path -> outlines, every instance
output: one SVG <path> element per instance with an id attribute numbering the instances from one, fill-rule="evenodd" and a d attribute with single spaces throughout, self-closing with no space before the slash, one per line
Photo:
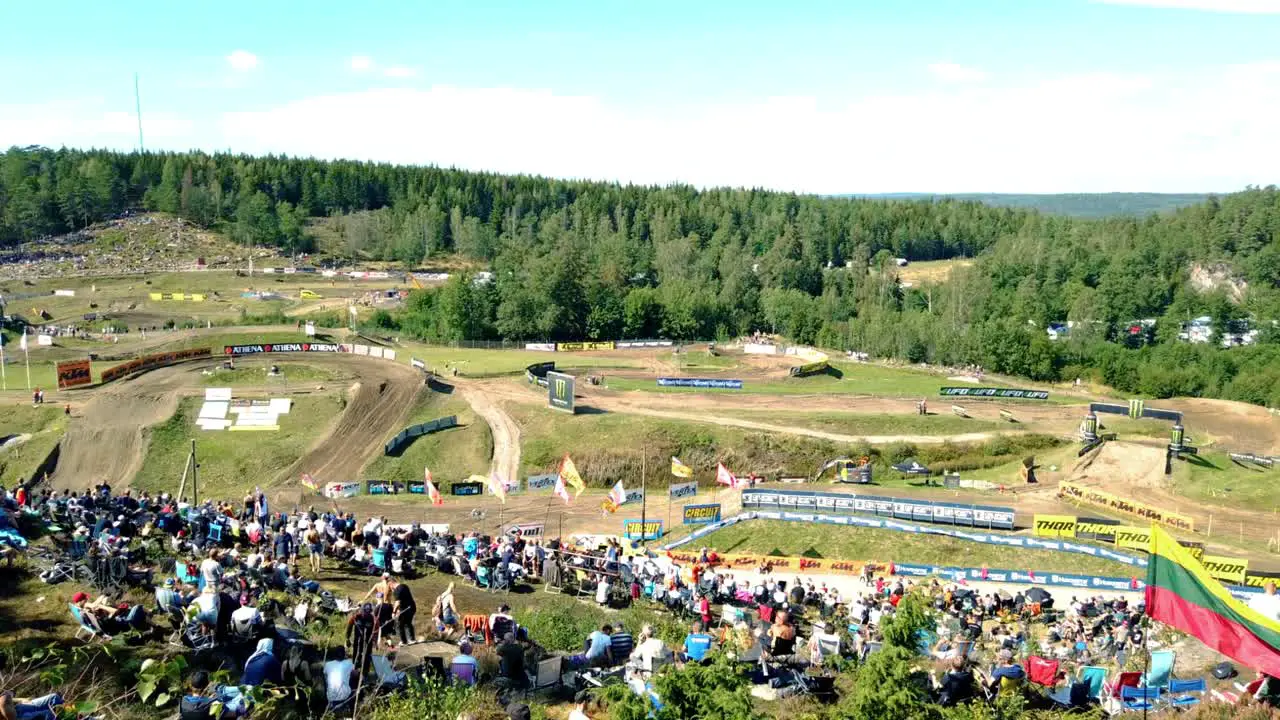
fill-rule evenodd
<path id="1" fill-rule="evenodd" d="M 493 441 L 493 454 L 490 470 L 506 480 L 519 479 L 521 450 L 519 426 L 483 387 L 473 383 L 455 378 L 453 380 L 463 397 L 477 414 L 484 419 L 490 429 Z"/>

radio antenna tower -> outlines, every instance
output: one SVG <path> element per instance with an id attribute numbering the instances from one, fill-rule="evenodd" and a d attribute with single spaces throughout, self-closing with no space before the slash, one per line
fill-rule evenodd
<path id="1" fill-rule="evenodd" d="M 140 102 L 140 96 L 138 78 L 138 73 L 135 72 L 135 102 L 138 124 L 139 146 L 139 152 L 144 152 L 142 122 Z"/>

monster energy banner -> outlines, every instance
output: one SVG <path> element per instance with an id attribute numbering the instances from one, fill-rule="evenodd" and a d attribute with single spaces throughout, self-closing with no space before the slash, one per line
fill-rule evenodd
<path id="1" fill-rule="evenodd" d="M 1030 399 L 1039 400 L 1047 400 L 1050 394 L 1046 391 L 993 387 L 941 387 L 940 396 L 986 397 Z"/>
<path id="2" fill-rule="evenodd" d="M 1090 404 L 1089 409 L 1091 413 L 1103 413 L 1125 415 L 1133 419 L 1149 418 L 1170 421 L 1178 424 L 1182 424 L 1182 413 L 1176 411 L 1147 407 L 1144 400 L 1136 399 L 1129 401 L 1127 405 L 1094 402 Z"/>
<path id="3" fill-rule="evenodd" d="M 548 392 L 548 406 L 553 409 L 561 410 L 572 414 L 575 410 L 574 401 L 575 376 L 556 372 L 547 372 Z"/>

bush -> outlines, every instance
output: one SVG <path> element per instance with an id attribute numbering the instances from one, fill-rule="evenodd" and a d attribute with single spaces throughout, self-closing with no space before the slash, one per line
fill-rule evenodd
<path id="1" fill-rule="evenodd" d="M 586 636 L 610 620 L 601 609 L 567 598 L 551 598 L 516 614 L 516 621 L 527 629 L 530 637 L 536 639 L 541 646 L 550 651 L 581 653 Z"/>

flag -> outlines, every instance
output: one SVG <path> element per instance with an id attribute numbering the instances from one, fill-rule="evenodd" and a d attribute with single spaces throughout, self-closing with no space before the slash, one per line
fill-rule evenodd
<path id="1" fill-rule="evenodd" d="M 608 495 L 608 501 L 612 503 L 614 510 L 625 503 L 627 495 L 622 481 L 620 479 L 611 490 Z"/>
<path id="2" fill-rule="evenodd" d="M 1165 531 L 1153 524 L 1151 531 L 1145 603 L 1148 616 L 1193 636 L 1215 651 L 1241 664 L 1274 677 L 1280 677 L 1280 621 L 1262 614 L 1233 597 L 1224 586 L 1210 575 L 1191 553 Z"/>
<path id="3" fill-rule="evenodd" d="M 506 482 L 495 472 L 491 472 L 487 483 L 491 493 L 499 498 L 502 503 L 505 503 L 507 492 Z"/>
<path id="4" fill-rule="evenodd" d="M 433 483 L 429 468 L 424 468 L 425 484 L 426 492 L 434 506 L 442 506 L 443 502 L 442 495 Z"/>
<path id="5" fill-rule="evenodd" d="M 718 463 L 717 467 L 716 482 L 720 484 L 726 485 L 731 488 L 736 489 L 745 485 L 745 481 L 741 481 L 732 474 L 722 463 Z"/>
<path id="6" fill-rule="evenodd" d="M 677 457 L 673 456 L 671 459 L 671 474 L 676 477 L 684 478 L 688 478 L 692 477 L 693 472 L 691 468 L 680 461 Z"/>
<path id="7" fill-rule="evenodd" d="M 585 485 L 571 458 L 566 454 L 562 462 L 558 477 L 563 483 L 573 487 L 575 490 L 575 497 L 581 494 L 585 489 Z"/>
<path id="8" fill-rule="evenodd" d="M 28 344 L 26 331 L 25 327 L 22 336 L 21 334 L 20 343 L 20 349 L 25 352 L 28 350 Z"/>
<path id="9" fill-rule="evenodd" d="M 566 505 L 570 503 L 570 497 L 564 482 L 563 476 L 557 476 L 556 482 L 553 491 L 555 495 L 563 499 Z"/>

